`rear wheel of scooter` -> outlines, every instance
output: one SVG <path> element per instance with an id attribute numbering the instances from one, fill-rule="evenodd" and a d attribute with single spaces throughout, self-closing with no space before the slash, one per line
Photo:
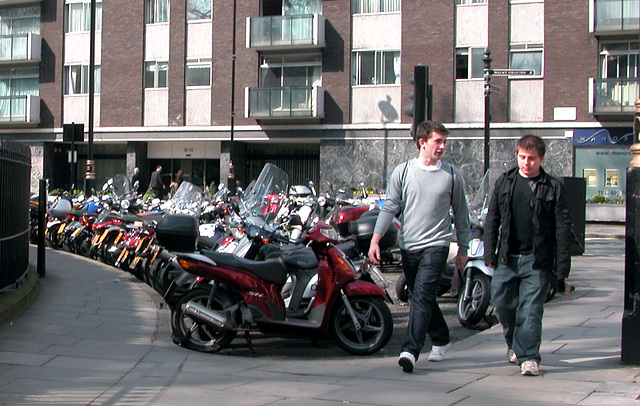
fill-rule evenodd
<path id="1" fill-rule="evenodd" d="M 367 355 L 375 353 L 384 347 L 391 337 L 393 330 L 393 319 L 391 311 L 382 299 L 378 297 L 361 296 L 347 298 L 356 315 L 362 329 L 357 331 L 349 311 L 342 300 L 338 299 L 331 321 L 330 329 L 337 344 L 346 351 L 356 355 Z"/>
<path id="2" fill-rule="evenodd" d="M 403 272 L 396 282 L 395 288 L 397 299 L 402 302 L 406 303 L 410 301 L 411 294 L 407 284 L 407 280 Z M 437 289 L 436 294 L 438 297 L 443 295 L 447 293 L 451 289 L 451 285 L 440 282 Z M 445 277 L 440 279 L 446 279 Z"/>
<path id="3" fill-rule="evenodd" d="M 468 272 L 474 272 L 471 281 L 470 298 L 465 298 L 466 286 L 467 280 L 465 279 L 458 298 L 457 314 L 459 322 L 465 327 L 469 327 L 479 322 L 484 317 L 490 302 L 491 292 L 489 277 L 484 273 L 470 269 Z"/>
<path id="4" fill-rule="evenodd" d="M 174 342 L 191 349 L 202 352 L 212 352 L 228 346 L 236 336 L 237 332 L 232 330 L 221 331 L 197 322 L 183 312 L 183 307 L 187 302 L 192 301 L 206 307 L 210 290 L 203 288 L 196 288 L 183 296 L 172 310 L 171 321 Z M 219 289 L 214 298 L 210 308 L 216 310 L 222 310 L 232 306 L 233 300 L 228 293 Z"/>
<path id="5" fill-rule="evenodd" d="M 399 277 L 396 282 L 395 288 L 397 299 L 402 302 L 408 302 L 410 298 L 410 292 L 407 283 L 406 277 L 403 272 Z"/>

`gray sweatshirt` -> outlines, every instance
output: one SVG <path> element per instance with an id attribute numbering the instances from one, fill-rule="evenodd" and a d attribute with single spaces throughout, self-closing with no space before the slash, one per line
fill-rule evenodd
<path id="1" fill-rule="evenodd" d="M 405 163 L 398 165 L 394 170 L 389 180 L 386 199 L 373 232 L 384 235 L 395 215 L 401 214 L 402 229 L 400 235 L 400 247 L 407 250 L 420 250 L 430 246 L 448 246 L 451 242 L 453 231 L 450 212 L 453 208 L 453 215 L 460 254 L 466 255 L 468 249 L 469 231 L 468 207 L 464 191 L 464 181 L 458 169 L 442 161 L 436 166 L 426 167 L 418 163 L 416 159 L 408 161 L 405 174 Z"/>

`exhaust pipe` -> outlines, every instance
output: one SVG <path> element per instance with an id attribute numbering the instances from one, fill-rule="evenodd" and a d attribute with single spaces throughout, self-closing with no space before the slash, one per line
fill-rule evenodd
<path id="1" fill-rule="evenodd" d="M 192 301 L 188 301 L 183 308 L 185 314 L 194 319 L 204 324 L 213 328 L 226 331 L 231 329 L 232 327 L 223 312 L 211 309 L 201 305 Z"/>

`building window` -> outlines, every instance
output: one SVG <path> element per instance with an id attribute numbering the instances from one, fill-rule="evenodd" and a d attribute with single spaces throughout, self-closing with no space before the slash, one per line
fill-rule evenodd
<path id="1" fill-rule="evenodd" d="M 352 0 L 352 6 L 353 14 L 368 13 L 378 13 L 393 12 L 397 12 L 401 11 L 401 0 Z"/>
<path id="2" fill-rule="evenodd" d="M 169 0 L 145 0 L 145 22 L 148 24 L 168 22 L 169 20 Z"/>
<path id="3" fill-rule="evenodd" d="M 639 43 L 635 41 L 629 42 L 621 42 L 603 43 L 600 55 L 601 75 L 602 78 L 621 78 L 623 79 L 630 78 L 637 79 L 639 72 L 639 57 L 638 55 Z"/>
<path id="4" fill-rule="evenodd" d="M 619 185 L 619 173 L 617 169 L 606 169 L 605 172 L 605 186 L 610 187 L 618 187 Z"/>
<path id="5" fill-rule="evenodd" d="M 195 20 L 212 19 L 212 0 L 187 0 L 187 10 L 186 12 L 187 16 L 187 20 Z"/>
<path id="6" fill-rule="evenodd" d="M 589 187 L 594 187 L 596 186 L 597 178 L 597 173 L 596 169 L 584 169 L 583 172 L 583 176 L 586 180 L 586 185 Z"/>
<path id="7" fill-rule="evenodd" d="M 0 34 L 3 35 L 28 34 L 28 33 L 39 34 L 40 32 L 40 7 L 27 7 L 24 8 L 0 9 Z"/>
<path id="8" fill-rule="evenodd" d="M 265 56 L 261 58 L 260 73 L 260 87 L 312 87 L 321 85 L 321 71 L 322 61 L 320 55 L 291 55 L 287 56 Z"/>
<path id="9" fill-rule="evenodd" d="M 89 65 L 68 65 L 64 67 L 64 95 L 87 94 L 89 91 Z M 94 93 L 100 93 L 101 73 L 101 67 L 96 64 L 94 71 Z"/>
<path id="10" fill-rule="evenodd" d="M 168 62 L 154 61 L 145 62 L 144 87 L 147 88 L 160 88 L 167 87 L 168 79 Z"/>
<path id="11" fill-rule="evenodd" d="M 30 95 L 35 96 L 39 96 L 39 68 L 18 68 L 16 69 L 4 69 L 0 70 L 0 118 L 4 118 L 19 115 L 24 115 L 26 111 L 26 96 Z"/>
<path id="12" fill-rule="evenodd" d="M 462 79 L 483 78 L 484 70 L 484 64 L 483 60 L 484 56 L 484 48 L 456 48 L 456 79 Z"/>
<path id="13" fill-rule="evenodd" d="M 456 0 L 456 4 L 458 5 L 462 5 L 479 4 L 488 3 L 488 0 Z"/>
<path id="14" fill-rule="evenodd" d="M 535 76 L 542 76 L 543 68 L 543 44 L 517 44 L 515 45 L 511 45 L 510 49 L 509 68 L 514 69 L 533 70 Z M 522 76 L 526 78 L 531 76 Z"/>
<path id="15" fill-rule="evenodd" d="M 352 85 L 372 85 L 395 84 L 400 84 L 400 51 L 357 51 L 352 53 Z"/>
<path id="16" fill-rule="evenodd" d="M 80 1 L 75 1 L 72 3 L 65 4 L 65 32 L 81 32 L 90 30 L 91 12 L 91 2 L 88 0 L 84 0 Z M 96 0 L 96 30 L 102 30 L 102 4 L 101 0 Z"/>
<path id="17" fill-rule="evenodd" d="M 210 86 L 211 82 L 211 61 L 201 60 L 196 61 L 187 62 L 186 69 L 186 86 Z"/>

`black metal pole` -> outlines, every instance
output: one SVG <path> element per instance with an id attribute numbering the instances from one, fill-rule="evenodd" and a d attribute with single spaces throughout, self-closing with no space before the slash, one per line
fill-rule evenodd
<path id="1" fill-rule="evenodd" d="M 230 126 L 229 160 L 228 187 L 231 195 L 235 194 L 236 189 L 234 168 L 233 161 L 234 126 L 235 120 L 235 103 L 236 69 L 236 40 L 237 0 L 233 0 L 233 12 L 232 16 L 233 20 L 232 25 L 232 54 L 231 77 L 231 103 Z"/>
<path id="2" fill-rule="evenodd" d="M 490 124 L 491 120 L 490 107 L 491 77 L 491 64 L 492 58 L 490 58 L 491 52 L 487 49 L 485 49 L 483 61 L 484 65 L 484 142 L 484 172 L 486 173 L 490 167 Z"/>
<path id="3" fill-rule="evenodd" d="M 631 147 L 633 157 L 627 170 L 626 185 L 626 209 L 625 256 L 624 307 L 622 320 L 621 359 L 622 363 L 640 365 L 640 192 L 640 98 L 635 101 L 636 108 L 633 127 L 634 143 Z"/>
<path id="4" fill-rule="evenodd" d="M 89 83 L 88 96 L 88 128 L 87 155 L 85 179 L 85 191 L 86 195 L 92 195 L 92 191 L 94 187 L 95 177 L 95 167 L 93 150 L 94 130 L 94 113 L 95 75 L 95 49 L 96 13 L 96 0 L 91 0 L 90 9 L 90 54 L 88 78 Z"/>
<path id="5" fill-rule="evenodd" d="M 37 273 L 39 277 L 46 277 L 45 251 L 45 238 L 46 220 L 47 198 L 47 194 L 46 179 L 40 179 L 39 182 L 38 211 L 38 225 L 37 248 Z"/>

